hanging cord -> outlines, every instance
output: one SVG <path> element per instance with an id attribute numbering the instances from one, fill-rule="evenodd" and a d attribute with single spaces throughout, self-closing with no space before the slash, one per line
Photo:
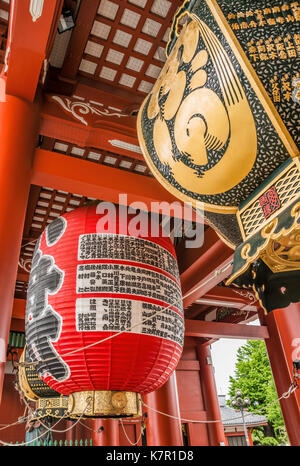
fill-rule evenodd
<path id="1" fill-rule="evenodd" d="M 87 401 L 87 405 L 84 410 L 80 417 L 73 423 L 71 427 L 61 430 L 57 430 L 53 429 L 59 422 L 70 415 L 68 411 L 62 416 L 58 420 L 54 425 L 55 426 L 50 427 L 44 424 L 40 419 L 35 419 L 38 421 L 48 430 L 59 433 L 63 433 L 74 428 L 77 423 L 80 422 L 92 400 L 92 398 L 88 396 Z M 23 393 L 19 385 L 17 376 L 16 374 L 15 389 L 19 392 L 20 400 L 24 402 L 25 406 L 24 414 L 22 418 L 22 423 L 33 419 L 34 412 Z M 0 429 L 1 430 L 5 429 L 13 425 L 21 423 L 19 418 L 18 421 L 10 424 L 4 425 Z M 26 410 L 28 410 L 28 416 L 24 417 Z"/>
<path id="2" fill-rule="evenodd" d="M 53 427 L 51 427 L 49 428 L 46 424 L 45 425 L 41 419 L 37 419 L 38 423 L 39 422 L 46 428 L 52 432 L 57 433 L 64 433 L 74 428 L 80 421 L 84 415 L 86 411 L 92 400 L 92 397 L 88 397 L 87 401 L 87 405 L 84 410 L 83 412 L 77 420 L 69 427 L 65 429 L 61 430 L 53 429 Z M 59 418 L 58 422 L 54 424 L 54 427 L 62 420 L 66 418 L 71 414 L 67 411 L 63 416 Z M 31 411 L 31 415 L 32 414 L 34 413 L 32 409 L 30 407 Z"/>
<path id="3" fill-rule="evenodd" d="M 255 412 L 259 412 L 274 404 L 278 402 L 282 399 L 286 399 L 290 397 L 296 390 L 300 388 L 297 379 L 300 375 L 295 375 L 288 390 L 284 393 L 279 398 L 259 409 L 256 409 Z M 222 422 L 222 420 L 206 420 L 202 421 L 189 419 L 180 418 L 163 412 L 155 409 L 149 406 L 142 400 L 142 404 L 147 408 L 157 413 L 180 421 L 205 424 Z M 77 423 L 80 422 L 91 400 L 92 399 L 88 399 L 86 407 L 82 414 L 76 422 L 70 427 L 66 429 L 60 431 L 53 429 L 60 421 L 69 415 L 68 411 L 64 416 L 63 416 L 51 427 L 46 427 L 47 431 L 58 432 L 65 432 L 74 428 Z M 136 443 L 132 443 L 128 437 L 123 424 L 122 419 L 120 419 L 123 430 L 125 435 L 127 439 L 132 445 L 136 445 L 140 440 L 142 434 L 142 430 L 139 438 Z M 18 446 L 23 446 L 33 442 L 37 440 L 46 434 L 46 431 L 39 436 L 32 440 L 21 444 L 15 445 Z M 11 426 L 15 425 L 19 423 L 19 421 L 15 422 L 0 428 L 2 430 Z M 0 443 L 7 446 L 14 446 L 14 445 L 5 442 L 0 439 Z M 242 419 L 242 416 L 238 416 L 227 420 L 227 421 L 231 421 L 239 419 Z M 244 418 L 254 414 L 250 412 L 244 415 Z M 25 420 L 32 418 L 29 414 Z M 28 408 L 32 411 L 30 407 Z M 84 426 L 87 428 L 89 426 Z"/>
<path id="4" fill-rule="evenodd" d="M 185 419 L 175 416 L 162 412 L 151 407 L 144 402 L 142 400 L 142 404 L 147 408 L 157 413 L 173 419 L 186 422 L 201 423 L 214 423 L 223 422 L 220 420 L 216 420 L 206 421 L 208 420 L 203 421 L 195 420 Z"/>
<path id="5" fill-rule="evenodd" d="M 1 424 L 0 430 L 5 430 L 5 429 L 15 425 L 20 424 L 20 420 L 18 418 L 18 420 L 12 423 L 8 424 Z M 30 418 L 30 413 L 28 416 L 24 417 L 22 417 L 22 423 L 28 421 Z"/>
<path id="6" fill-rule="evenodd" d="M 45 424 L 39 419 L 37 419 L 46 429 L 46 431 L 41 434 L 33 439 L 26 442 L 24 442 L 20 444 L 13 444 L 5 442 L 1 440 L 0 439 L 0 443 L 6 446 L 24 446 L 34 442 L 47 434 L 45 433 L 52 432 L 56 432 L 63 433 L 74 428 L 75 426 L 81 419 L 84 416 L 85 412 L 88 408 L 93 398 L 89 397 L 88 397 L 86 406 L 82 414 L 76 422 L 74 422 L 72 426 L 63 430 L 56 430 L 52 428 L 58 425 L 61 421 L 62 420 L 69 416 L 69 413 L 67 412 L 61 417 L 58 420 L 54 425 L 50 427 Z M 12 424 L 5 426 L 8 427 L 17 423 L 17 422 Z M 28 416 L 29 420 L 32 417 Z M 30 407 L 31 413 L 32 411 Z"/>
<path id="7" fill-rule="evenodd" d="M 156 316 L 175 306 L 188 297 L 200 289 L 208 283 L 219 275 L 224 272 L 232 266 L 232 261 L 225 266 L 221 269 L 216 270 L 212 276 L 182 297 L 166 307 L 162 308 L 160 311 L 155 312 L 150 316 L 142 320 L 136 324 L 126 329 L 109 336 L 101 340 L 95 342 L 88 345 L 71 351 L 60 355 L 62 358 L 97 345 L 103 343 L 124 333 L 128 332 L 137 327 Z M 19 362 L 18 365 L 21 366 L 33 366 L 47 362 L 58 359 L 55 356 L 53 357 L 42 360 L 31 362 Z"/>
<path id="8" fill-rule="evenodd" d="M 1 444 L 5 446 L 23 446 L 27 445 L 36 441 L 42 437 L 44 437 L 50 429 L 49 430 L 49 426 L 47 426 L 46 429 L 46 431 L 41 434 L 33 439 L 26 442 L 22 442 L 21 444 L 13 444 L 5 442 L 1 440 L 0 441 Z M 54 426 L 58 424 L 61 420 L 63 418 L 60 418 L 54 425 Z M 28 416 L 28 420 L 32 419 L 30 418 L 32 417 Z M 6 427 L 9 427 L 14 424 L 11 424 Z"/>
<path id="9" fill-rule="evenodd" d="M 85 423 L 80 421 L 80 424 L 85 428 L 95 433 L 101 433 L 104 431 L 104 427 L 102 425 L 100 428 L 96 429 L 91 428 L 91 427 L 86 425 Z M 125 430 L 124 433 L 129 443 L 131 443 L 131 441 L 127 436 L 127 434 Z M 118 421 L 120 421 L 122 425 L 123 431 L 124 429 L 124 427 L 122 423 L 122 418 L 118 419 Z M 135 421 L 128 421 L 126 422 L 130 422 L 136 425 L 138 423 Z M 141 428 L 141 434 L 137 442 L 137 444 L 140 440 L 142 433 L 142 425 Z M 140 421 L 141 423 L 143 422 L 141 421 Z M 134 443 L 133 445 L 135 445 Z"/>
<path id="10" fill-rule="evenodd" d="M 99 426 L 101 427 L 97 429 L 90 428 L 92 427 L 86 425 L 84 422 L 80 421 L 79 420 L 79 424 L 80 424 L 85 428 L 95 433 L 102 433 L 104 429 L 103 426 Z"/>
<path id="11" fill-rule="evenodd" d="M 125 428 L 123 423 L 123 419 L 121 418 L 120 417 L 120 422 L 125 436 L 127 440 L 132 446 L 136 446 L 140 442 L 142 435 L 143 428 L 141 424 L 141 431 L 139 436 L 136 442 L 132 442 L 130 438 L 128 436 Z"/>
<path id="12" fill-rule="evenodd" d="M 160 411 L 153 408 L 149 406 L 143 401 L 142 400 L 142 404 L 147 408 L 157 413 L 180 421 L 187 422 L 206 424 L 223 422 L 221 419 L 217 420 L 204 420 L 202 421 L 198 420 L 186 419 L 174 416 Z M 293 392 L 299 388 L 299 386 L 297 382 L 296 381 L 296 385 L 293 379 L 288 390 L 284 393 L 278 398 L 272 402 L 266 405 L 261 408 L 255 410 L 255 412 L 260 412 L 264 410 L 274 404 L 278 402 L 282 399 L 286 399 L 290 397 Z M 243 416 L 238 416 L 230 419 L 226 419 L 226 421 L 232 421 L 240 419 L 244 418 L 243 417 Z M 245 414 L 244 413 L 244 417 L 245 417 L 253 415 L 253 411 Z"/>

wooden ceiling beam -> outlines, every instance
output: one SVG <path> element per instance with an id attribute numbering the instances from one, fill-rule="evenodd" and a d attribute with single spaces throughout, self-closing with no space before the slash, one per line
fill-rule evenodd
<path id="1" fill-rule="evenodd" d="M 266 326 L 259 326 L 240 324 L 236 324 L 217 322 L 213 322 L 185 319 L 185 337 L 208 338 L 223 338 L 240 339 L 263 340 L 270 338 Z M 17 319 L 25 319 L 26 303 L 26 299 L 16 298 L 15 297 L 13 309 L 12 318 Z"/>
<path id="2" fill-rule="evenodd" d="M 71 37 L 67 53 L 61 72 L 61 77 L 75 80 L 86 45 L 100 2 L 99 0 L 86 0 L 81 2 L 76 20 L 76 24 Z"/>
<path id="3" fill-rule="evenodd" d="M 30 230 L 34 213 L 39 197 L 41 189 L 41 187 L 33 185 L 31 185 L 30 190 L 28 201 L 27 209 L 24 226 L 23 233 L 23 237 L 25 236 L 26 237 L 30 236 Z"/>
<path id="4" fill-rule="evenodd" d="M 45 98 L 41 108 L 41 115 L 40 134 L 50 138 L 71 143 L 81 147 L 88 147 L 113 152 L 133 158 L 144 161 L 144 158 L 140 150 L 136 129 L 136 118 L 132 116 L 128 115 L 118 117 L 115 111 L 108 108 L 109 94 L 99 94 L 97 101 L 99 104 L 90 102 L 83 102 L 75 97 L 69 98 L 62 96 L 53 96 L 59 98 L 59 102 L 50 95 Z M 116 99 L 111 99 L 109 106 L 118 108 Z M 96 112 L 105 108 L 109 114 L 99 113 Z M 84 109 L 84 113 L 80 113 L 80 109 Z M 106 106 L 100 106 L 100 103 Z"/>
<path id="5" fill-rule="evenodd" d="M 119 194 L 127 194 L 127 199 L 128 203 L 139 201 L 144 203 L 149 211 L 159 211 L 159 206 L 152 205 L 152 202 L 160 203 L 164 201 L 170 204 L 174 202 L 179 206 L 183 204 L 175 198 L 162 187 L 156 179 L 140 175 L 115 168 L 98 164 L 92 164 L 88 161 L 71 157 L 40 149 L 36 149 L 33 166 L 32 184 L 74 193 L 85 196 L 115 203 L 119 203 Z M 181 207 L 174 215 L 180 217 L 185 213 Z"/>
<path id="6" fill-rule="evenodd" d="M 246 325 L 242 323 L 238 324 L 205 321 L 185 319 L 185 337 L 208 338 L 219 338 L 242 339 L 261 340 L 265 340 L 269 338 L 267 327 L 263 326 Z"/>
<path id="7" fill-rule="evenodd" d="M 182 291 L 184 298 L 183 302 L 185 309 L 202 297 L 229 276 L 232 270 L 233 252 L 218 236 L 212 228 L 207 228 L 205 231 L 203 245 L 198 248 L 185 248 L 183 243 L 183 250 L 178 252 L 178 262 L 179 262 Z"/>
<path id="8" fill-rule="evenodd" d="M 254 292 L 248 290 L 240 289 L 236 289 L 228 287 L 222 286 L 216 286 L 210 290 L 202 296 L 196 300 L 196 303 L 202 305 L 233 308 L 238 309 L 242 309 L 246 311 L 256 311 L 260 306 L 255 296 Z"/>
<path id="9" fill-rule="evenodd" d="M 150 63 L 162 68 L 165 59 L 155 60 L 154 55 L 158 47 L 166 48 L 166 43 L 164 37 L 167 29 L 171 24 L 174 15 L 180 4 L 180 0 L 173 1 L 165 17 L 152 12 L 153 0 L 149 0 L 144 7 L 140 8 L 127 0 L 119 0 L 116 4 L 117 8 L 114 18 L 98 13 L 99 0 L 88 0 L 81 4 L 62 69 L 58 73 L 58 80 L 70 85 L 70 91 L 81 76 L 100 82 L 113 84 L 115 88 L 143 98 L 145 94 L 139 90 L 139 85 L 144 78 Z M 107 37 L 103 38 L 91 33 L 95 20 L 109 29 Z M 121 20 L 126 9 L 136 15 L 140 15 L 134 28 Z M 147 54 L 140 53 L 134 50 L 137 38 L 146 41 L 151 47 Z M 102 52 L 98 57 L 85 51 L 88 41 L 102 46 Z M 144 62 L 142 69 L 138 72 L 126 66 L 130 57 L 136 58 Z M 117 31 L 132 36 L 126 47 L 116 43 L 115 36 Z M 118 65 L 107 59 L 107 54 L 110 48 L 121 53 L 123 57 Z M 79 68 L 83 58 L 95 64 L 96 68 L 93 75 Z M 116 71 L 113 81 L 107 80 L 100 75 L 104 65 Z M 147 20 L 157 22 L 160 26 L 157 34 L 150 31 L 146 31 L 144 27 Z M 131 87 L 119 81 L 123 72 L 135 78 L 135 84 Z M 150 84 L 155 82 L 155 78 L 147 75 L 147 80 Z M 47 85 L 49 89 L 53 89 L 53 82 L 49 79 Z"/>
<path id="10" fill-rule="evenodd" d="M 6 85 L 6 93 L 18 96 L 30 102 L 34 100 L 42 68 L 45 60 L 49 54 L 56 31 L 61 9 L 63 4 L 63 0 L 49 0 L 43 4 L 40 16 L 36 18 L 32 16 L 30 0 L 11 0 L 11 5 L 7 45 L 7 70 L 5 71 Z"/>
<path id="11" fill-rule="evenodd" d="M 145 97 L 134 93 L 130 92 L 130 89 L 126 90 L 125 89 L 117 88 L 111 84 L 91 79 L 84 76 L 79 75 L 77 79 L 77 83 L 74 89 L 74 94 L 83 96 L 87 99 L 97 100 L 98 99 L 107 99 L 110 103 L 110 105 L 120 108 L 125 112 L 130 107 L 139 108 L 143 101 Z"/>

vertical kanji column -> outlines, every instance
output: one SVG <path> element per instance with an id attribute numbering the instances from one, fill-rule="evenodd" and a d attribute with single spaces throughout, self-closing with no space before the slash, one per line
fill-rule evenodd
<path id="1" fill-rule="evenodd" d="M 1 399 L 6 359 L 7 344 L 11 320 L 18 263 L 24 223 L 30 186 L 31 170 L 34 148 L 37 141 L 37 107 L 17 97 L 1 94 L 0 99 L 0 300 L 1 304 L 0 317 L 0 402 Z"/>
<path id="2" fill-rule="evenodd" d="M 261 323 L 267 326 L 269 334 L 269 338 L 265 341 L 276 388 L 279 397 L 287 391 L 293 378 L 293 361 L 300 358 L 300 303 L 295 304 L 290 304 L 287 308 L 273 310 L 267 315 L 261 313 L 260 317 Z M 292 446 L 300 446 L 300 387 L 287 398 L 281 398 L 280 403 L 281 409 L 289 439 Z"/>
<path id="3" fill-rule="evenodd" d="M 203 399 L 208 420 L 216 421 L 221 420 L 221 414 L 215 381 L 214 370 L 212 363 L 211 353 L 209 344 L 197 344 L 197 351 L 200 368 L 201 385 L 202 389 Z M 208 423 L 207 426 L 210 446 L 218 446 L 225 445 L 225 436 L 222 422 L 216 422 L 212 423 Z"/>
<path id="4" fill-rule="evenodd" d="M 148 394 L 144 397 L 144 401 L 150 408 L 144 407 L 145 411 L 147 412 L 146 424 L 147 446 L 182 446 L 183 444 L 178 395 L 177 391 L 176 376 L 175 371 L 166 383 L 162 387 L 155 391 Z M 157 411 L 168 415 L 159 414 Z"/>

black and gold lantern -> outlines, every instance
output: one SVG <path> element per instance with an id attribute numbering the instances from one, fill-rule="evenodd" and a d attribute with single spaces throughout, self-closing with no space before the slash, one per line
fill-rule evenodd
<path id="1" fill-rule="evenodd" d="M 300 164 L 298 147 L 299 131 L 300 74 L 299 69 L 300 42 L 298 2 L 259 0 L 253 3 L 248 0 L 186 0 L 175 16 L 166 51 L 167 57 L 166 63 L 151 92 L 144 101 L 138 114 L 138 137 L 144 155 L 154 175 L 165 188 L 183 201 L 192 202 L 195 208 L 198 202 L 203 204 L 205 221 L 212 226 L 228 245 L 235 249 L 233 272 L 228 282 L 241 286 L 253 286 L 258 293 L 263 307 L 271 311 L 265 292 L 269 282 L 279 277 L 289 280 L 290 286 L 285 288 L 284 303 L 295 300 L 295 290 L 291 284 L 300 274 Z M 262 275 L 267 278 L 264 287 L 258 277 Z M 300 289 L 296 294 L 300 301 Z"/>

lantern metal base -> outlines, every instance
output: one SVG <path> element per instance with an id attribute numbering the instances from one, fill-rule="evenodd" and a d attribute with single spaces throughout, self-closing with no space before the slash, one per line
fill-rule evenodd
<path id="1" fill-rule="evenodd" d="M 75 392 L 69 395 L 68 408 L 71 417 L 77 416 L 101 418 L 138 417 L 142 416 L 141 401 L 140 393 L 124 391 L 83 391 L 81 392 Z"/>

